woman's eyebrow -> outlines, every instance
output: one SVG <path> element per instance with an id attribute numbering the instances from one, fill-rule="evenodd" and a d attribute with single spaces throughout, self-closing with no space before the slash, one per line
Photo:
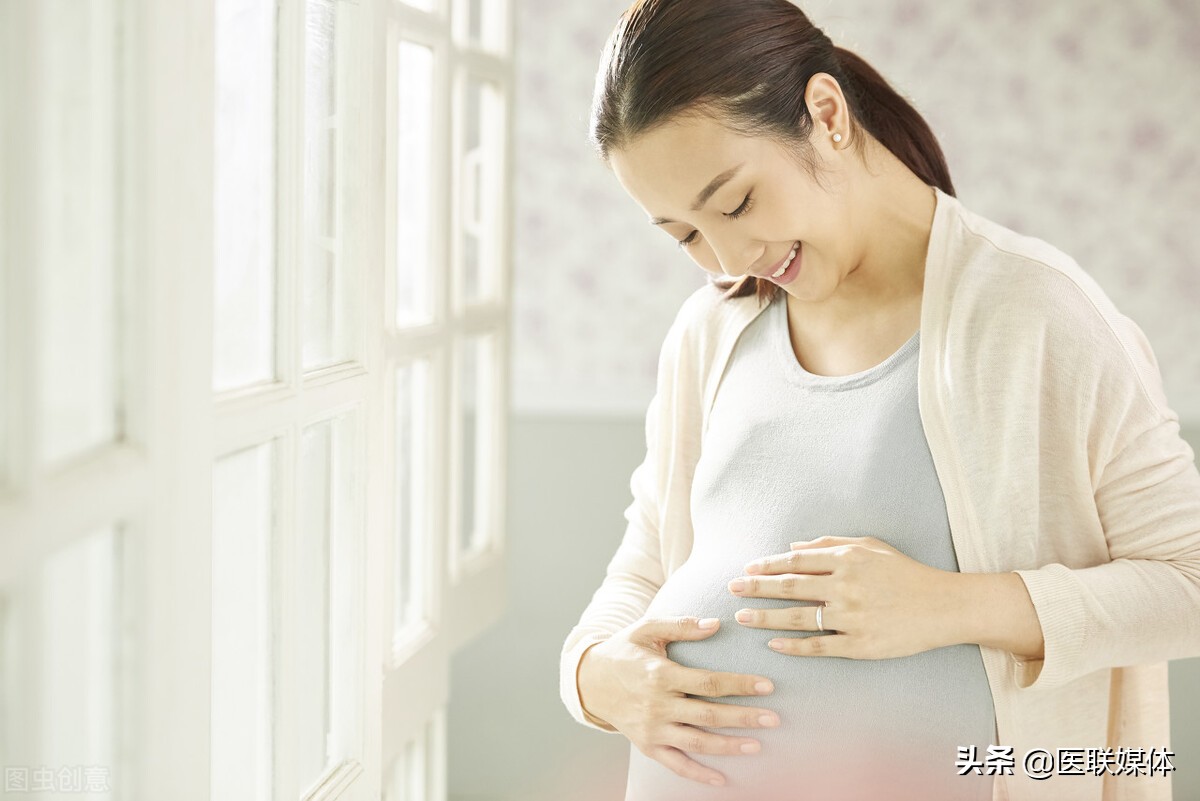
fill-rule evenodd
<path id="1" fill-rule="evenodd" d="M 691 211 L 699 211 L 713 194 L 736 175 L 739 170 L 744 166 L 745 162 L 742 162 L 716 176 L 697 196 L 691 207 Z M 653 225 L 676 222 L 677 221 L 659 217 L 652 217 L 649 222 Z"/>

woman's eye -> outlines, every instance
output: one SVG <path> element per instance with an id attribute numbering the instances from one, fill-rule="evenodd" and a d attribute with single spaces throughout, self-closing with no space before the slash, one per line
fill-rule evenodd
<path id="1" fill-rule="evenodd" d="M 732 212 L 726 215 L 729 218 L 736 219 L 742 216 L 748 212 L 753 204 L 751 199 L 753 193 L 749 193 L 740 206 Z"/>
<path id="2" fill-rule="evenodd" d="M 745 198 L 740 206 L 732 212 L 725 215 L 727 218 L 736 219 L 746 214 L 753 207 L 752 193 L 749 193 Z M 694 242 L 697 232 L 693 231 L 688 237 L 683 240 L 678 241 L 677 244 L 682 248 L 688 246 Z"/>

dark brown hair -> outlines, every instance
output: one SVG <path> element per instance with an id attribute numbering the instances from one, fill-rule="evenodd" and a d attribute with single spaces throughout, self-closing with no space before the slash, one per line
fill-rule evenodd
<path id="1" fill-rule="evenodd" d="M 778 142 L 818 182 L 817 162 L 808 139 L 814 125 L 803 99 L 807 83 L 816 72 L 835 77 L 850 107 L 850 142 L 863 159 L 861 144 L 864 129 L 925 182 L 954 197 L 955 193 L 941 148 L 924 118 L 861 57 L 836 45 L 790 0 L 636 0 L 622 15 L 604 47 L 596 79 L 589 138 L 607 166 L 611 154 L 653 128 L 688 115 L 714 115 L 727 129 L 744 136 L 765 136 Z M 780 286 L 748 274 L 736 280 L 709 278 L 729 298 L 756 294 L 761 302 L 774 298 Z"/>

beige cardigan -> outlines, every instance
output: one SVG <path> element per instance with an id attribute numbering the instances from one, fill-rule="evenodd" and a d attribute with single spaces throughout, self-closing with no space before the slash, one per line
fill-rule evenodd
<path id="1" fill-rule="evenodd" d="M 1040 620 L 1045 642 L 1044 660 L 1024 661 L 996 648 L 980 647 L 997 714 L 998 745 L 1013 746 L 1014 775 L 998 778 L 995 799 L 1063 801 L 1171 800 L 1171 776 L 1056 775 L 1037 781 L 1023 771 L 1023 757 L 1032 749 L 1168 748 L 1168 660 L 1200 655 L 1200 471 L 1164 394 L 1157 362 L 1143 333 L 1071 258 L 1040 239 L 1020 235 L 964 209 L 957 199 L 938 190 L 927 258 L 920 323 L 918 393 L 921 418 L 944 497 L 960 571 L 980 573 L 1014 571 L 1023 578 Z M 576 683 L 578 663 L 585 649 L 638 620 L 665 579 L 687 559 L 692 545 L 689 492 L 710 408 L 734 342 L 761 310 L 753 296 L 723 301 L 710 283 L 685 300 L 661 347 L 656 391 L 646 416 L 646 458 L 631 474 L 632 504 L 624 511 L 628 526 L 598 590 L 565 641 L 559 666 L 562 702 L 579 723 L 609 732 L 583 715 Z"/>

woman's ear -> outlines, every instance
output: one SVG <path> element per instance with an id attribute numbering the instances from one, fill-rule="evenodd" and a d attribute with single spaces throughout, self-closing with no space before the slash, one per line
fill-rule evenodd
<path id="1" fill-rule="evenodd" d="M 841 135 L 843 144 L 848 138 L 849 128 L 849 114 L 848 105 L 840 86 L 834 77 L 825 72 L 813 74 L 808 83 L 805 95 L 806 104 L 814 123 L 813 136 L 831 143 L 833 134 L 837 133 Z"/>

